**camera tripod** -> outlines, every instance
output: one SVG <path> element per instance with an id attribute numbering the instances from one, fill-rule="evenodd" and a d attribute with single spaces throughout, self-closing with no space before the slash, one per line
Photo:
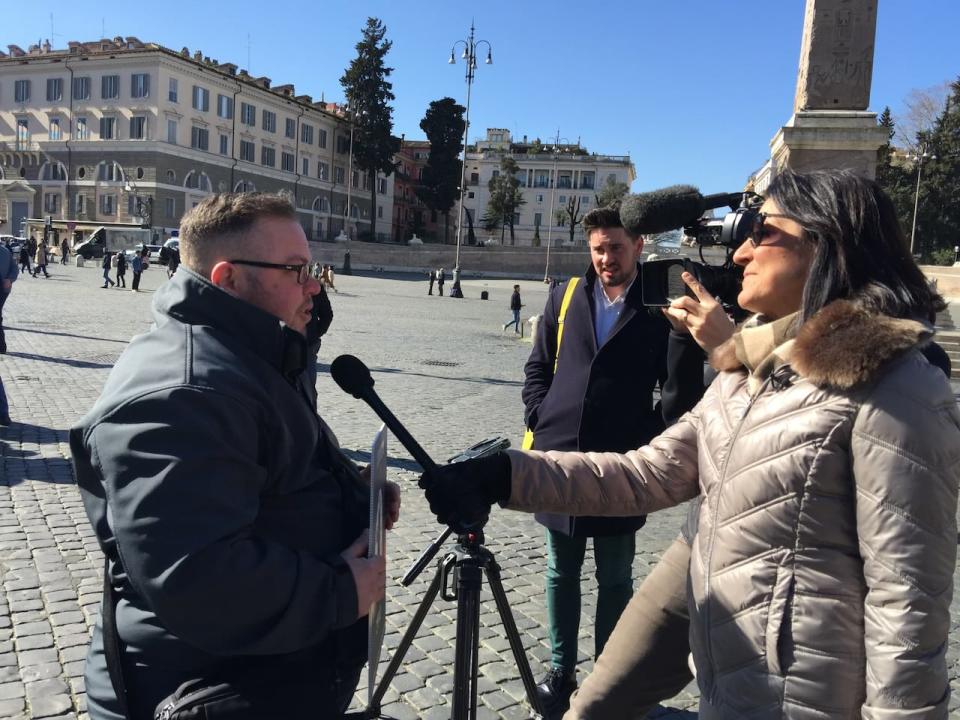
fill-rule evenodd
<path id="1" fill-rule="evenodd" d="M 457 602 L 454 670 L 451 720 L 476 720 L 477 698 L 480 598 L 483 577 L 485 573 L 526 692 L 528 702 L 537 720 L 543 717 L 532 673 L 501 581 L 500 568 L 491 552 L 483 544 L 482 524 L 478 529 L 458 529 L 457 545 L 438 562 L 436 573 L 372 697 L 370 705 L 357 717 L 369 719 L 382 717 L 380 703 L 438 594 L 444 599 Z M 424 552 L 400 582 L 405 586 L 409 586 L 454 531 L 448 527 Z"/>

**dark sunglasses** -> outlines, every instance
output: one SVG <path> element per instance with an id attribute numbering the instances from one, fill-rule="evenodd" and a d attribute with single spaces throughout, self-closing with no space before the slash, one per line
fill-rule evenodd
<path id="1" fill-rule="evenodd" d="M 227 261 L 233 264 L 265 268 L 280 269 L 297 273 L 297 280 L 298 284 L 303 285 L 306 281 L 309 274 L 309 263 L 295 264 L 280 264 L 260 261 L 237 259 Z"/>
<path id="2" fill-rule="evenodd" d="M 748 238 L 753 248 L 756 248 L 763 244 L 765 239 L 769 236 L 770 232 L 765 226 L 765 222 L 767 218 L 778 218 L 793 219 L 790 215 L 759 212 L 754 215 L 750 233 Z"/>

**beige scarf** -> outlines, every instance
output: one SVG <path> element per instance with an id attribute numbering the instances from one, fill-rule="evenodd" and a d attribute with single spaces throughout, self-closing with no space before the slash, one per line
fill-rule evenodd
<path id="1" fill-rule="evenodd" d="M 736 357 L 749 372 L 748 387 L 751 394 L 755 394 L 769 375 L 777 368 L 789 362 L 797 331 L 798 313 L 794 313 L 773 321 L 765 321 L 760 316 L 756 316 L 745 322 L 733 336 L 733 340 Z"/>

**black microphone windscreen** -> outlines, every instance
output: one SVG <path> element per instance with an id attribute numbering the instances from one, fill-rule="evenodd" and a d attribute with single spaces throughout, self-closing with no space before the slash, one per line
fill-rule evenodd
<path id="1" fill-rule="evenodd" d="M 676 185 L 649 192 L 627 196 L 622 202 L 620 212 L 621 223 L 629 234 L 654 234 L 671 230 L 693 223 L 704 213 L 703 197 L 696 187 L 688 185 Z"/>
<path id="2" fill-rule="evenodd" d="M 345 354 L 335 358 L 330 367 L 330 373 L 334 380 L 342 390 L 358 399 L 362 399 L 366 392 L 372 388 L 374 384 L 370 371 L 364 363 L 357 357 Z"/>

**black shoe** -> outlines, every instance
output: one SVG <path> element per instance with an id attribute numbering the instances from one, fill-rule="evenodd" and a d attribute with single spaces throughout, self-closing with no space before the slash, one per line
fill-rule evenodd
<path id="1" fill-rule="evenodd" d="M 577 686 L 575 671 L 568 672 L 556 667 L 552 667 L 535 687 L 542 708 L 548 719 L 561 718 L 569 706 L 570 697 Z"/>

